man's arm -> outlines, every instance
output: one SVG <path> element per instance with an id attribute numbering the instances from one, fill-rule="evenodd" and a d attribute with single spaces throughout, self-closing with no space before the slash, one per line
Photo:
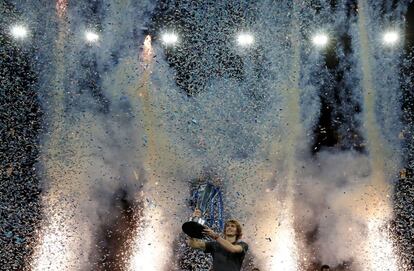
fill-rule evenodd
<path id="1" fill-rule="evenodd" d="M 232 253 L 241 253 L 243 251 L 243 247 L 240 245 L 234 245 L 225 239 L 219 236 L 216 240 L 219 244 L 229 252 Z"/>
<path id="2" fill-rule="evenodd" d="M 187 240 L 187 244 L 191 247 L 196 249 L 200 249 L 205 250 L 206 246 L 205 241 L 200 240 L 200 239 L 191 238 Z"/>
<path id="3" fill-rule="evenodd" d="M 243 247 L 242 246 L 238 244 L 234 245 L 230 242 L 223 238 L 217 233 L 216 233 L 212 230 L 208 228 L 207 228 L 203 230 L 203 234 L 204 233 L 214 239 L 226 250 L 231 253 L 240 253 L 243 251 Z"/>

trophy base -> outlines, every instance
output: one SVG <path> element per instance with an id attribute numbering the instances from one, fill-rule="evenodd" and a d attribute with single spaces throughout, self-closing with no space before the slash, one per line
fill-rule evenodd
<path id="1" fill-rule="evenodd" d="M 192 218 L 191 220 L 186 222 L 182 225 L 182 229 L 184 233 L 193 238 L 195 238 L 200 239 L 204 237 L 203 231 L 205 228 L 205 226 L 203 224 L 206 222 L 203 219 L 199 218 Z"/>

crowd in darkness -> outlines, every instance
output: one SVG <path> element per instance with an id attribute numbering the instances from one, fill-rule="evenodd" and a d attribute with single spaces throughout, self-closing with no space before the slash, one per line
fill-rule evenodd
<path id="1" fill-rule="evenodd" d="M 0 21 L 0 158 L 0 270 L 24 270 L 28 258 L 32 253 L 36 229 L 39 224 L 41 214 L 40 203 L 40 195 L 41 191 L 39 179 L 37 172 L 37 162 L 39 158 L 39 136 L 42 128 L 42 112 L 35 88 L 36 76 L 31 67 L 29 55 L 19 47 L 13 39 L 4 31 L 8 29 L 8 20 L 14 13 L 9 11 L 7 16 L 1 16 Z M 0 4 L 2 13 L 8 8 L 4 4 Z"/>

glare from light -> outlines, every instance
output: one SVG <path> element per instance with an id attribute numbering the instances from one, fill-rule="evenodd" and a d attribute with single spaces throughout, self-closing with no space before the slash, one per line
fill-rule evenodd
<path id="1" fill-rule="evenodd" d="M 276 256 L 270 260 L 271 264 L 271 268 L 270 270 L 274 271 L 279 270 L 294 271 L 298 270 L 298 254 L 296 248 L 295 234 L 293 228 L 283 224 L 278 230 L 277 236 L 275 240 L 276 241 L 275 254 Z"/>
<path id="2" fill-rule="evenodd" d="M 385 44 L 393 45 L 394 44 L 398 41 L 399 37 L 398 33 L 394 31 L 388 31 L 390 32 L 386 32 L 383 36 L 383 40 Z"/>
<path id="3" fill-rule="evenodd" d="M 172 240 L 168 240 L 168 236 L 160 234 L 161 230 L 163 229 L 162 218 L 161 209 L 154 206 L 147 205 L 142 218 L 140 220 L 137 227 L 134 232 L 134 237 L 132 241 L 132 254 L 127 264 L 127 270 L 130 271 L 142 270 L 149 271 L 155 271 L 164 270 L 170 261 L 171 257 L 171 253 L 169 248 L 171 245 Z"/>
<path id="4" fill-rule="evenodd" d="M 35 271 L 54 270 L 67 271 L 80 270 L 82 262 L 75 250 L 81 246 L 88 246 L 88 242 L 86 237 L 77 235 L 75 229 L 83 227 L 72 220 L 73 214 L 70 210 L 68 213 L 63 212 L 55 213 L 50 213 L 46 210 L 50 220 L 44 226 L 39 235 L 39 244 L 36 246 L 33 257 L 33 261 L 31 264 L 31 270 Z"/>
<path id="5" fill-rule="evenodd" d="M 298 254 L 296 235 L 294 228 L 294 224 L 292 216 L 292 207 L 290 202 L 287 202 L 279 218 L 279 224 L 278 229 L 272 239 L 274 240 L 272 250 L 275 256 L 270 258 L 270 266 L 269 270 L 274 271 L 281 270 L 290 271 L 294 271 L 299 270 L 299 252 Z"/>
<path id="6" fill-rule="evenodd" d="M 312 40 L 313 44 L 319 47 L 323 47 L 326 46 L 329 40 L 328 36 L 325 34 L 318 34 L 314 36 L 313 36 Z"/>
<path id="7" fill-rule="evenodd" d="M 177 43 L 178 42 L 178 38 L 177 34 L 171 32 L 169 33 L 164 33 L 161 38 L 164 43 L 164 44 L 169 45 L 173 45 Z"/>
<path id="8" fill-rule="evenodd" d="M 85 36 L 86 40 L 89 42 L 97 42 L 99 39 L 99 35 L 91 31 L 86 31 Z"/>
<path id="9" fill-rule="evenodd" d="M 238 35 L 237 41 L 239 45 L 244 46 L 249 46 L 253 44 L 254 42 L 254 37 L 250 34 L 246 33 L 242 33 Z"/>
<path id="10" fill-rule="evenodd" d="M 28 36 L 28 32 L 27 28 L 21 25 L 16 25 L 11 28 L 11 34 L 17 39 L 22 39 Z"/>
<path id="11" fill-rule="evenodd" d="M 399 270 L 398 265 L 398 261 L 395 250 L 393 246 L 391 238 L 385 227 L 386 223 L 380 219 L 373 218 L 368 221 L 368 228 L 365 252 L 366 251 L 368 255 L 364 258 L 364 262 L 365 266 L 362 271 L 379 270 L 395 271 Z"/>
<path id="12" fill-rule="evenodd" d="M 70 264 L 70 262 L 74 260 L 73 256 L 67 243 L 66 229 L 61 229 L 62 225 L 53 224 L 53 226 L 47 229 L 45 233 L 41 237 L 41 242 L 35 252 L 34 262 L 32 265 L 32 270 L 37 271 L 45 270 L 48 268 L 54 268 L 64 270 L 66 269 L 62 265 L 66 266 Z M 49 256 L 54 254 L 54 260 Z M 57 258 L 60 261 L 56 261 Z"/>

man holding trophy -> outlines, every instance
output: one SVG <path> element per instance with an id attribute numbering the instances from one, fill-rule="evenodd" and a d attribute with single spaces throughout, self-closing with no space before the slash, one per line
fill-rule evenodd
<path id="1" fill-rule="evenodd" d="M 206 216 L 208 203 L 211 203 L 220 192 L 217 187 L 210 184 L 205 184 L 207 185 L 201 186 L 200 195 L 197 199 L 197 205 L 192 217 L 189 221 L 183 224 L 183 231 L 191 237 L 187 240 L 187 244 L 192 248 L 204 250 L 205 253 L 211 253 L 213 258 L 213 271 L 240 271 L 246 253 L 248 249 L 248 245 L 240 239 L 242 235 L 242 228 L 239 222 L 235 220 L 229 220 L 225 223 L 222 236 L 205 225 L 207 220 L 202 217 Z M 212 239 L 211 241 L 205 241 L 200 239 L 206 236 Z"/>

